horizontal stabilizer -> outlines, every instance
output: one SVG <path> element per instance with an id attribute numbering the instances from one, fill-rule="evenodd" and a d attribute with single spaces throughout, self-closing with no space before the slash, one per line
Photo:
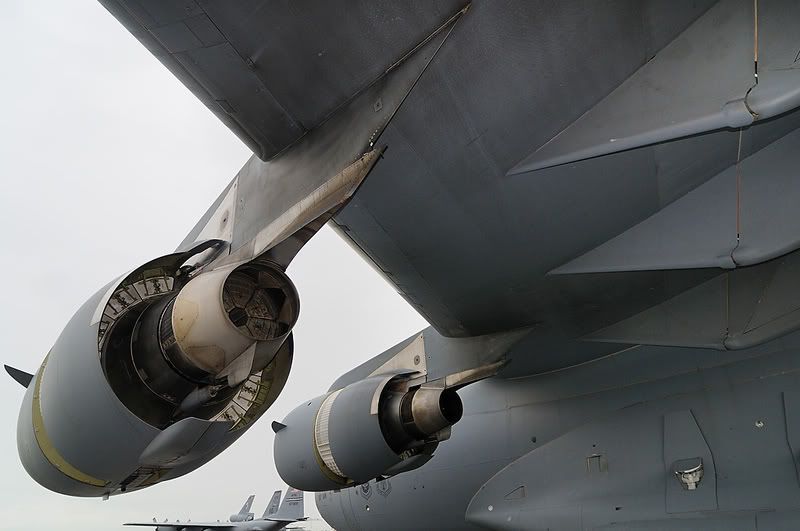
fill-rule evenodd
<path id="1" fill-rule="evenodd" d="M 800 32 L 800 3 L 793 0 L 773 0 L 761 3 L 757 18 L 752 0 L 720 1 L 610 94 L 561 132 L 510 170 L 509 174 L 518 174 L 613 153 L 724 128 L 739 128 L 780 114 L 800 106 L 800 64 L 796 61 L 797 45 L 792 38 Z M 758 27 L 757 45 L 755 35 L 756 23 Z"/>
<path id="2" fill-rule="evenodd" d="M 10 366 L 4 365 L 6 372 L 16 381 L 21 385 L 26 388 L 29 386 L 33 378 L 33 375 Z"/>
<path id="3" fill-rule="evenodd" d="M 796 130 L 741 161 L 738 167 L 734 165 L 640 223 L 583 255 L 553 270 L 549 274 L 566 274 L 721 267 L 727 269 L 761 263 L 800 248 L 800 212 L 796 207 L 800 199 L 800 130 Z M 739 198 L 737 202 L 737 170 Z"/>

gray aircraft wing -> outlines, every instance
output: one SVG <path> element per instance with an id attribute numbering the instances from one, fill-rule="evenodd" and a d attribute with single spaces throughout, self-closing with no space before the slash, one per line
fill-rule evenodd
<path id="1" fill-rule="evenodd" d="M 647 2 L 475 2 L 381 138 L 390 147 L 351 203 L 333 218 L 337 227 L 441 334 L 451 337 L 477 336 L 535 324 L 543 342 L 558 344 L 591 334 L 599 342 L 732 346 L 724 331 L 735 328 L 724 315 L 702 316 L 715 325 L 664 339 L 659 331 L 676 327 L 648 316 L 604 334 L 598 332 L 664 303 L 720 274 L 720 269 L 759 264 L 800 247 L 793 199 L 800 197 L 787 169 L 800 160 L 793 131 L 798 125 L 800 62 L 786 22 L 800 20 L 798 3 L 784 0 L 765 3 L 759 13 L 755 56 L 752 1 Z M 459 0 L 422 2 L 350 1 L 346 10 L 334 2 L 306 3 L 126 0 L 102 0 L 111 12 L 265 161 L 319 125 L 439 22 L 465 5 Z M 745 170 L 736 199 L 736 168 Z"/>

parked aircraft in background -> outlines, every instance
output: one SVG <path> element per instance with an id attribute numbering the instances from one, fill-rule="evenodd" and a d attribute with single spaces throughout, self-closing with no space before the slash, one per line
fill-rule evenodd
<path id="1" fill-rule="evenodd" d="M 289 489 L 283 501 L 279 506 L 282 491 L 275 491 L 262 517 L 258 519 L 253 518 L 254 514 L 249 512 L 254 496 L 250 496 L 242 509 L 237 513 L 231 516 L 229 522 L 166 522 L 157 522 L 155 517 L 151 523 L 126 523 L 127 526 L 155 527 L 157 531 L 203 531 L 213 529 L 236 531 L 276 531 L 284 528 L 289 524 L 305 520 L 304 511 L 304 492 L 294 489 Z"/>
<path id="2" fill-rule="evenodd" d="M 249 521 L 254 519 L 254 513 L 250 512 L 255 495 L 250 495 L 243 506 L 238 513 L 233 514 L 229 517 L 229 521 L 234 522 Z M 280 496 L 280 490 L 275 492 Z"/>

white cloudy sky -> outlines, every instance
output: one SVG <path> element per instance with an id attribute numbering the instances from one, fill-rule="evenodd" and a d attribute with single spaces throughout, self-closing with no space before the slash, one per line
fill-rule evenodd
<path id="1" fill-rule="evenodd" d="M 110 279 L 150 259 L 171 252 L 247 158 L 249 150 L 202 105 L 94 0 L 0 0 L 0 47 L 2 116 L 0 120 L 0 225 L 5 229 L 0 274 L 3 281 L 3 303 L 0 307 L 0 361 L 33 372 L 75 309 L 92 293 Z M 205 519 L 223 518 L 238 509 L 250 492 L 258 495 L 254 509 L 261 513 L 270 493 L 281 485 L 272 460 L 272 434 L 268 426 L 270 419 L 281 418 L 302 400 L 322 393 L 338 375 L 422 328 L 425 324 L 384 281 L 327 227 L 303 250 L 289 271 L 302 297 L 302 311 L 296 330 L 295 363 L 286 390 L 262 421 L 211 464 L 183 478 L 106 501 L 75 499 L 49 493 L 28 478 L 17 459 L 15 429 L 22 389 L 9 379 L 0 377 L 0 529 L 18 531 L 47 529 L 95 531 L 120 529 L 120 522 L 158 517 Z M 311 495 L 306 498 L 309 513 L 316 514 Z"/>

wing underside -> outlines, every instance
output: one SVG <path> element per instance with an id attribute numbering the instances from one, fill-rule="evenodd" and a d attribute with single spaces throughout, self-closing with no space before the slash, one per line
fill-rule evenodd
<path id="1" fill-rule="evenodd" d="M 590 334 L 661 304 L 719 274 L 719 267 L 751 266 L 796 250 L 800 242 L 791 232 L 798 216 L 792 207 L 800 191 L 791 186 L 797 142 L 800 64 L 793 38 L 799 29 L 798 3 L 787 0 L 761 0 L 756 18 L 751 0 L 675 2 L 493 2 L 477 0 L 380 139 L 389 148 L 348 206 L 333 218 L 338 228 L 440 333 L 450 336 L 473 336 L 539 323 L 573 338 Z M 459 1 L 415 2 L 351 2 L 346 12 L 327 2 L 298 3 L 197 1 L 102 0 L 121 21 L 263 159 L 269 159 L 324 122 L 326 117 L 463 4 Z"/>

